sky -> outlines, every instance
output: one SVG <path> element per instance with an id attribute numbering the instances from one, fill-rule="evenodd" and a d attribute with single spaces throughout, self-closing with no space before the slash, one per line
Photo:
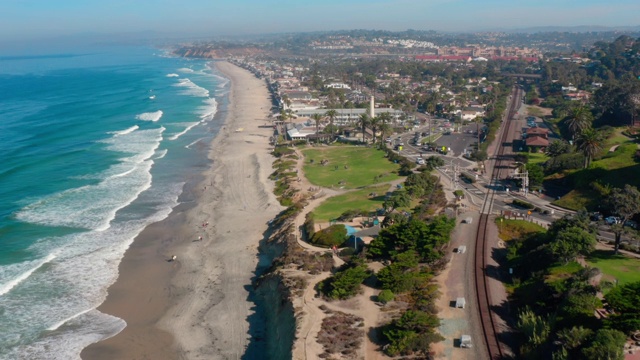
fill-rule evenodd
<path id="1" fill-rule="evenodd" d="M 18 41 L 83 33 L 97 33 L 106 34 L 151 31 L 186 36 L 246 35 L 270 33 L 357 29 L 467 31 L 522 28 L 541 26 L 569 26 L 588 25 L 615 26 L 640 25 L 640 0 L 385 0 L 155 0 L 0 0 L 0 41 Z"/>

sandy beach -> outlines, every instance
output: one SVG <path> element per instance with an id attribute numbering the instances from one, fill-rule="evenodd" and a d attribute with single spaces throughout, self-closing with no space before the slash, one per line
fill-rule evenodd
<path id="1" fill-rule="evenodd" d="M 251 281 L 258 264 L 258 244 L 267 229 L 267 223 L 282 209 L 272 192 L 273 183 L 267 178 L 272 171 L 273 158 L 269 153 L 269 138 L 273 130 L 265 126 L 271 105 L 265 83 L 249 72 L 227 62 L 216 62 L 215 66 L 231 81 L 230 103 L 224 116 L 225 125 L 213 142 L 209 157 L 213 163 L 199 184 L 190 189 L 193 203 L 178 206 L 167 219 L 148 227 L 136 239 L 120 264 L 118 281 L 110 287 L 107 299 L 98 310 L 123 318 L 128 326 L 116 336 L 88 347 L 81 353 L 82 359 L 235 359 L 241 357 L 249 343 L 249 318 L 253 313 L 255 304 L 249 300 Z M 168 261 L 173 254 L 177 257 L 175 261 Z"/>

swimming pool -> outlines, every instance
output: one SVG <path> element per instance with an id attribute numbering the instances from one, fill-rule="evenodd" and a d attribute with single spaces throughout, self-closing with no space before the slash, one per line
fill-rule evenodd
<path id="1" fill-rule="evenodd" d="M 359 230 L 353 227 L 348 225 L 344 225 L 347 231 L 347 235 L 352 235 L 359 231 Z"/>

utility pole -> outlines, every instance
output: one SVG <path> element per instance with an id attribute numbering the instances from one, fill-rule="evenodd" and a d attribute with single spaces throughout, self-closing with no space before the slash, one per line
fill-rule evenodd
<path id="1" fill-rule="evenodd" d="M 517 179 L 521 179 L 522 181 L 522 186 L 521 186 L 524 196 L 527 197 L 528 193 L 529 180 L 528 175 L 528 171 L 525 169 L 521 174 L 518 170 L 518 168 L 516 168 L 512 176 Z M 525 165 L 525 164 L 518 162 L 515 163 L 518 164 Z"/>

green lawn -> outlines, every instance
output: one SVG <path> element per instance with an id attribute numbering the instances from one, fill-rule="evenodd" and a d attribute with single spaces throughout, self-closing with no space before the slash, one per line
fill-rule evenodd
<path id="1" fill-rule="evenodd" d="M 374 184 L 374 178 L 378 178 L 375 183 L 392 181 L 400 178 L 396 173 L 399 167 L 387 159 L 384 152 L 373 148 L 361 147 L 328 147 L 302 150 L 305 157 L 303 170 L 307 178 L 312 183 L 319 186 L 351 189 Z M 321 165 L 321 160 L 328 160 L 327 165 Z"/>
<path id="2" fill-rule="evenodd" d="M 382 207 L 385 195 L 389 188 L 389 184 L 372 186 L 362 189 L 351 191 L 345 194 L 329 198 L 313 211 L 315 222 L 326 222 L 336 218 L 347 210 L 354 209 L 359 209 L 368 211 L 372 211 Z M 372 193 L 376 193 L 377 197 L 368 197 Z"/>
<path id="3" fill-rule="evenodd" d="M 512 220 L 508 219 L 496 218 L 496 223 L 498 227 L 499 231 L 499 237 L 504 240 L 507 241 L 520 238 L 524 235 L 531 233 L 540 232 L 544 232 L 547 230 L 541 226 L 534 223 L 522 220 Z"/>
<path id="4" fill-rule="evenodd" d="M 548 156 L 546 154 L 537 152 L 535 153 L 529 153 L 527 154 L 528 158 L 528 163 L 535 164 L 542 164 L 548 160 Z"/>
<path id="5" fill-rule="evenodd" d="M 566 264 L 559 265 L 548 268 L 549 273 L 547 274 L 545 282 L 550 283 L 555 282 L 561 280 L 565 280 L 575 273 L 581 270 L 582 266 L 578 263 L 575 260 Z"/>
<path id="6" fill-rule="evenodd" d="M 603 280 L 613 281 L 617 280 L 619 285 L 631 282 L 640 281 L 640 259 L 633 258 L 622 255 L 614 255 L 611 251 L 601 250 L 596 250 L 587 259 L 587 263 L 592 266 L 600 269 L 604 273 Z"/>

